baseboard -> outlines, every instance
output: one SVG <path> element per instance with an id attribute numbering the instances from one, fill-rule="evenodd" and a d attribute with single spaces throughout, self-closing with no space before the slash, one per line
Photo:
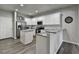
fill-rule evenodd
<path id="1" fill-rule="evenodd" d="M 15 39 L 12 37 L 7 37 L 9 38 L 4 38 L 0 39 L 0 40 L 9 39 Z"/>
<path id="2" fill-rule="evenodd" d="M 65 40 L 62 42 L 65 42 L 77 45 L 79 46 L 79 43 L 69 41 Z"/>
<path id="3" fill-rule="evenodd" d="M 59 50 L 63 42 L 64 41 L 62 41 L 57 50 L 56 53 L 56 55 Z"/>

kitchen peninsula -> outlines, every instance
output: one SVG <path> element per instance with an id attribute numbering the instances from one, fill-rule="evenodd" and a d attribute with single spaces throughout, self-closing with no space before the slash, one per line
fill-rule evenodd
<path id="1" fill-rule="evenodd" d="M 46 53 L 52 54 L 50 53 L 56 54 L 61 45 L 63 41 L 63 36 L 62 38 L 63 32 L 63 30 L 46 30 L 46 34 L 44 31 L 44 33 L 40 33 L 36 35 L 36 53 L 41 54 L 41 53 L 44 54 L 48 54 Z"/>

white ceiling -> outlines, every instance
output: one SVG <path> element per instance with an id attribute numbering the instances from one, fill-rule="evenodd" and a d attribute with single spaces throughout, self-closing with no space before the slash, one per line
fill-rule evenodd
<path id="1" fill-rule="evenodd" d="M 30 13 L 34 15 L 35 13 L 36 15 L 35 10 L 37 10 L 39 11 L 39 13 L 47 11 L 56 9 L 66 7 L 71 5 L 69 4 L 24 4 L 23 8 L 22 6 L 21 8 L 20 4 L 0 4 L 0 9 L 3 10 L 11 11 L 15 11 L 15 9 L 18 9 L 18 11 L 26 15 L 28 15 Z"/>

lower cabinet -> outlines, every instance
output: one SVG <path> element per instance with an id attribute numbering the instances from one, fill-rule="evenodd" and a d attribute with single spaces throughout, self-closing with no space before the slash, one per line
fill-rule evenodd
<path id="1" fill-rule="evenodd" d="M 20 34 L 20 39 L 21 43 L 26 44 L 28 44 L 32 42 L 33 40 L 34 30 L 23 30 L 25 31 L 22 30 Z"/>
<path id="2" fill-rule="evenodd" d="M 36 35 L 36 54 L 48 54 L 49 52 L 49 39 L 46 37 L 38 35 Z"/>
<path id="3" fill-rule="evenodd" d="M 51 32 L 53 33 L 49 32 L 47 36 L 40 35 L 36 35 L 36 53 L 39 54 L 56 54 L 60 47 L 63 41 L 63 32 L 61 31 L 57 32 Z"/>
<path id="4" fill-rule="evenodd" d="M 50 36 L 50 54 L 56 54 L 60 47 L 63 41 L 63 32 L 61 30 L 60 32 L 52 33 L 51 32 L 49 38 Z"/>

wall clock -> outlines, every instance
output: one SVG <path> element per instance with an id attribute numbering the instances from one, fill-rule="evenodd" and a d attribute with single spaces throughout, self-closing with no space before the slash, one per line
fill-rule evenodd
<path id="1" fill-rule="evenodd" d="M 69 16 L 65 18 L 65 22 L 68 23 L 68 24 L 73 22 L 73 18 L 70 16 Z"/>

